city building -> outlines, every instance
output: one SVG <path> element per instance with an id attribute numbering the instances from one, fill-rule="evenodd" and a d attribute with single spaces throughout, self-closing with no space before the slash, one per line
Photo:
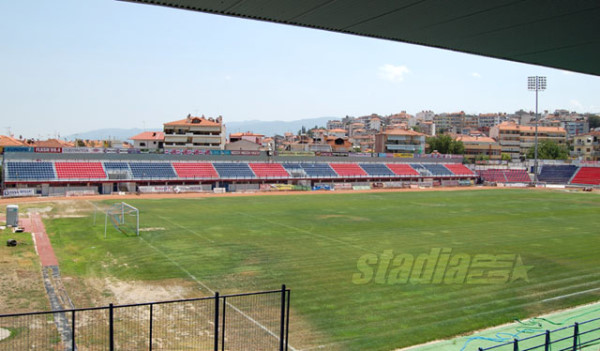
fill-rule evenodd
<path id="1" fill-rule="evenodd" d="M 419 127 L 421 132 L 429 136 L 435 136 L 436 134 L 436 126 L 434 122 L 432 121 L 427 121 L 419 120 L 417 126 Z"/>
<path id="2" fill-rule="evenodd" d="M 415 153 L 420 154 L 425 152 L 426 135 L 412 130 L 392 129 L 376 134 L 375 140 L 375 152 L 382 153 Z"/>
<path id="3" fill-rule="evenodd" d="M 240 140 L 246 140 L 256 144 L 262 144 L 262 140 L 265 136 L 261 134 L 257 134 L 247 131 L 249 132 L 237 133 L 231 133 L 229 137 L 229 143 L 233 143 Z"/>
<path id="4" fill-rule="evenodd" d="M 133 142 L 133 147 L 139 149 L 143 151 L 155 152 L 163 149 L 164 139 L 164 132 L 157 132 L 147 131 L 136 135 L 130 138 Z"/>
<path id="5" fill-rule="evenodd" d="M 511 159 L 517 159 L 526 154 L 530 148 L 534 147 L 535 143 L 535 127 L 519 125 L 513 122 L 504 122 L 490 129 L 490 137 L 495 138 L 500 144 L 502 152 L 511 155 Z M 538 126 L 538 143 L 544 140 L 551 140 L 555 142 L 559 145 L 566 145 L 567 138 L 565 129 L 560 127 L 552 127 Z"/>
<path id="6" fill-rule="evenodd" d="M 490 160 L 500 160 L 502 152 L 500 144 L 494 139 L 489 137 L 485 137 L 462 135 L 456 135 L 454 139 L 463 143 L 465 152 L 464 156 L 466 159 L 473 160 L 477 159 L 479 156 L 486 157 Z"/>
<path id="7" fill-rule="evenodd" d="M 220 116 L 218 118 L 194 117 L 189 115 L 184 119 L 166 123 L 164 125 L 164 150 L 182 149 L 223 150 L 226 144 L 225 127 Z"/>
<path id="8" fill-rule="evenodd" d="M 574 136 L 572 156 L 585 161 L 600 161 L 600 131 L 594 131 L 592 132 L 578 135 Z"/>

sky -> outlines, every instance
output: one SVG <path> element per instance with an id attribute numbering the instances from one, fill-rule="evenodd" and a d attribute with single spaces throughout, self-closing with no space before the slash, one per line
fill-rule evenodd
<path id="1" fill-rule="evenodd" d="M 600 77 L 581 74 L 384 40 L 162 7 L 109 0 L 29 0 L 25 1 L 0 1 L 0 133 L 31 138 L 46 138 L 106 128 L 162 128 L 163 123 L 184 118 L 189 114 L 210 117 L 223 116 L 224 122 L 251 120 L 296 120 L 304 118 L 358 116 L 374 113 L 387 115 L 404 111 L 413 114 L 423 110 L 432 110 L 437 113 L 463 111 L 467 113 L 511 112 L 535 109 L 535 93 L 527 91 L 527 76 L 547 76 L 548 88 L 539 95 L 539 111 L 564 109 L 581 112 L 600 112 Z"/>

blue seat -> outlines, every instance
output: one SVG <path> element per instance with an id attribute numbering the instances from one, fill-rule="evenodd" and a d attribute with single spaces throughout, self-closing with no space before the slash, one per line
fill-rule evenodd
<path id="1" fill-rule="evenodd" d="M 169 179 L 176 178 L 177 176 L 170 163 L 162 162 L 158 163 L 144 162 L 131 162 L 129 165 L 131 169 L 132 174 L 134 179 Z"/>
<path id="2" fill-rule="evenodd" d="M 431 171 L 430 171 L 421 164 L 415 163 L 411 163 L 410 166 L 418 172 L 422 176 L 432 176 L 432 175 Z"/>
<path id="3" fill-rule="evenodd" d="M 423 163 L 422 166 L 430 172 L 434 176 L 452 176 L 453 174 L 452 172 L 443 165 L 442 164 L 428 163 Z"/>
<path id="4" fill-rule="evenodd" d="M 6 163 L 7 173 L 7 180 L 55 180 L 57 179 L 52 162 L 18 162 L 10 161 Z"/>
<path id="5" fill-rule="evenodd" d="M 248 163 L 243 162 L 237 163 L 225 163 L 223 162 L 219 163 L 215 162 L 213 165 L 220 177 L 229 179 L 234 178 L 256 178 L 254 173 L 249 166 Z"/>
<path id="6" fill-rule="evenodd" d="M 301 167 L 306 173 L 310 177 L 315 177 L 319 178 L 326 177 L 338 177 L 338 174 L 326 163 L 301 163 Z"/>
<path id="7" fill-rule="evenodd" d="M 384 164 L 380 163 L 360 163 L 359 165 L 368 175 L 373 176 L 392 176 L 396 175 Z"/>
<path id="8" fill-rule="evenodd" d="M 576 172 L 578 167 L 574 165 L 545 165 L 541 167 L 541 171 L 538 177 L 538 180 L 543 182 L 557 184 L 567 184 Z"/>

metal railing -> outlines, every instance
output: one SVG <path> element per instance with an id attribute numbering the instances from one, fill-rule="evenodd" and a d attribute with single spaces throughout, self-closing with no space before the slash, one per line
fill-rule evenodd
<path id="1" fill-rule="evenodd" d="M 212 297 L 125 305 L 112 305 L 101 307 L 0 315 L 0 327 L 11 334 L 0 342 L 0 349 L 8 351 L 18 350 L 105 351 L 125 350 L 129 351 L 142 350 L 148 351 L 157 350 L 276 350 L 283 351 L 288 349 L 290 290 L 284 286 L 279 290 L 221 296 L 217 291 Z"/>
<path id="2" fill-rule="evenodd" d="M 596 318 L 590 320 L 563 327 L 553 330 L 547 330 L 544 332 L 520 339 L 515 339 L 512 341 L 485 348 L 479 347 L 478 350 L 483 351 L 493 350 L 498 351 L 531 351 L 535 350 L 554 351 L 568 351 L 585 350 L 600 343 L 600 318 Z"/>

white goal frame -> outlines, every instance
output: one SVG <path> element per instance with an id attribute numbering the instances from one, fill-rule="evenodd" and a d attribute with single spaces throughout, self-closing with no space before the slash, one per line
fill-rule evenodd
<path id="1" fill-rule="evenodd" d="M 107 236 L 108 220 L 110 215 L 112 221 L 118 224 L 116 225 L 125 224 L 125 215 L 135 215 L 136 219 L 136 223 L 135 230 L 136 236 L 139 236 L 139 210 L 133 206 L 130 205 L 124 202 L 119 202 L 121 203 L 116 203 L 110 207 L 105 211 L 105 228 L 104 235 L 105 239 Z M 115 221 L 112 220 L 115 219 Z"/>

